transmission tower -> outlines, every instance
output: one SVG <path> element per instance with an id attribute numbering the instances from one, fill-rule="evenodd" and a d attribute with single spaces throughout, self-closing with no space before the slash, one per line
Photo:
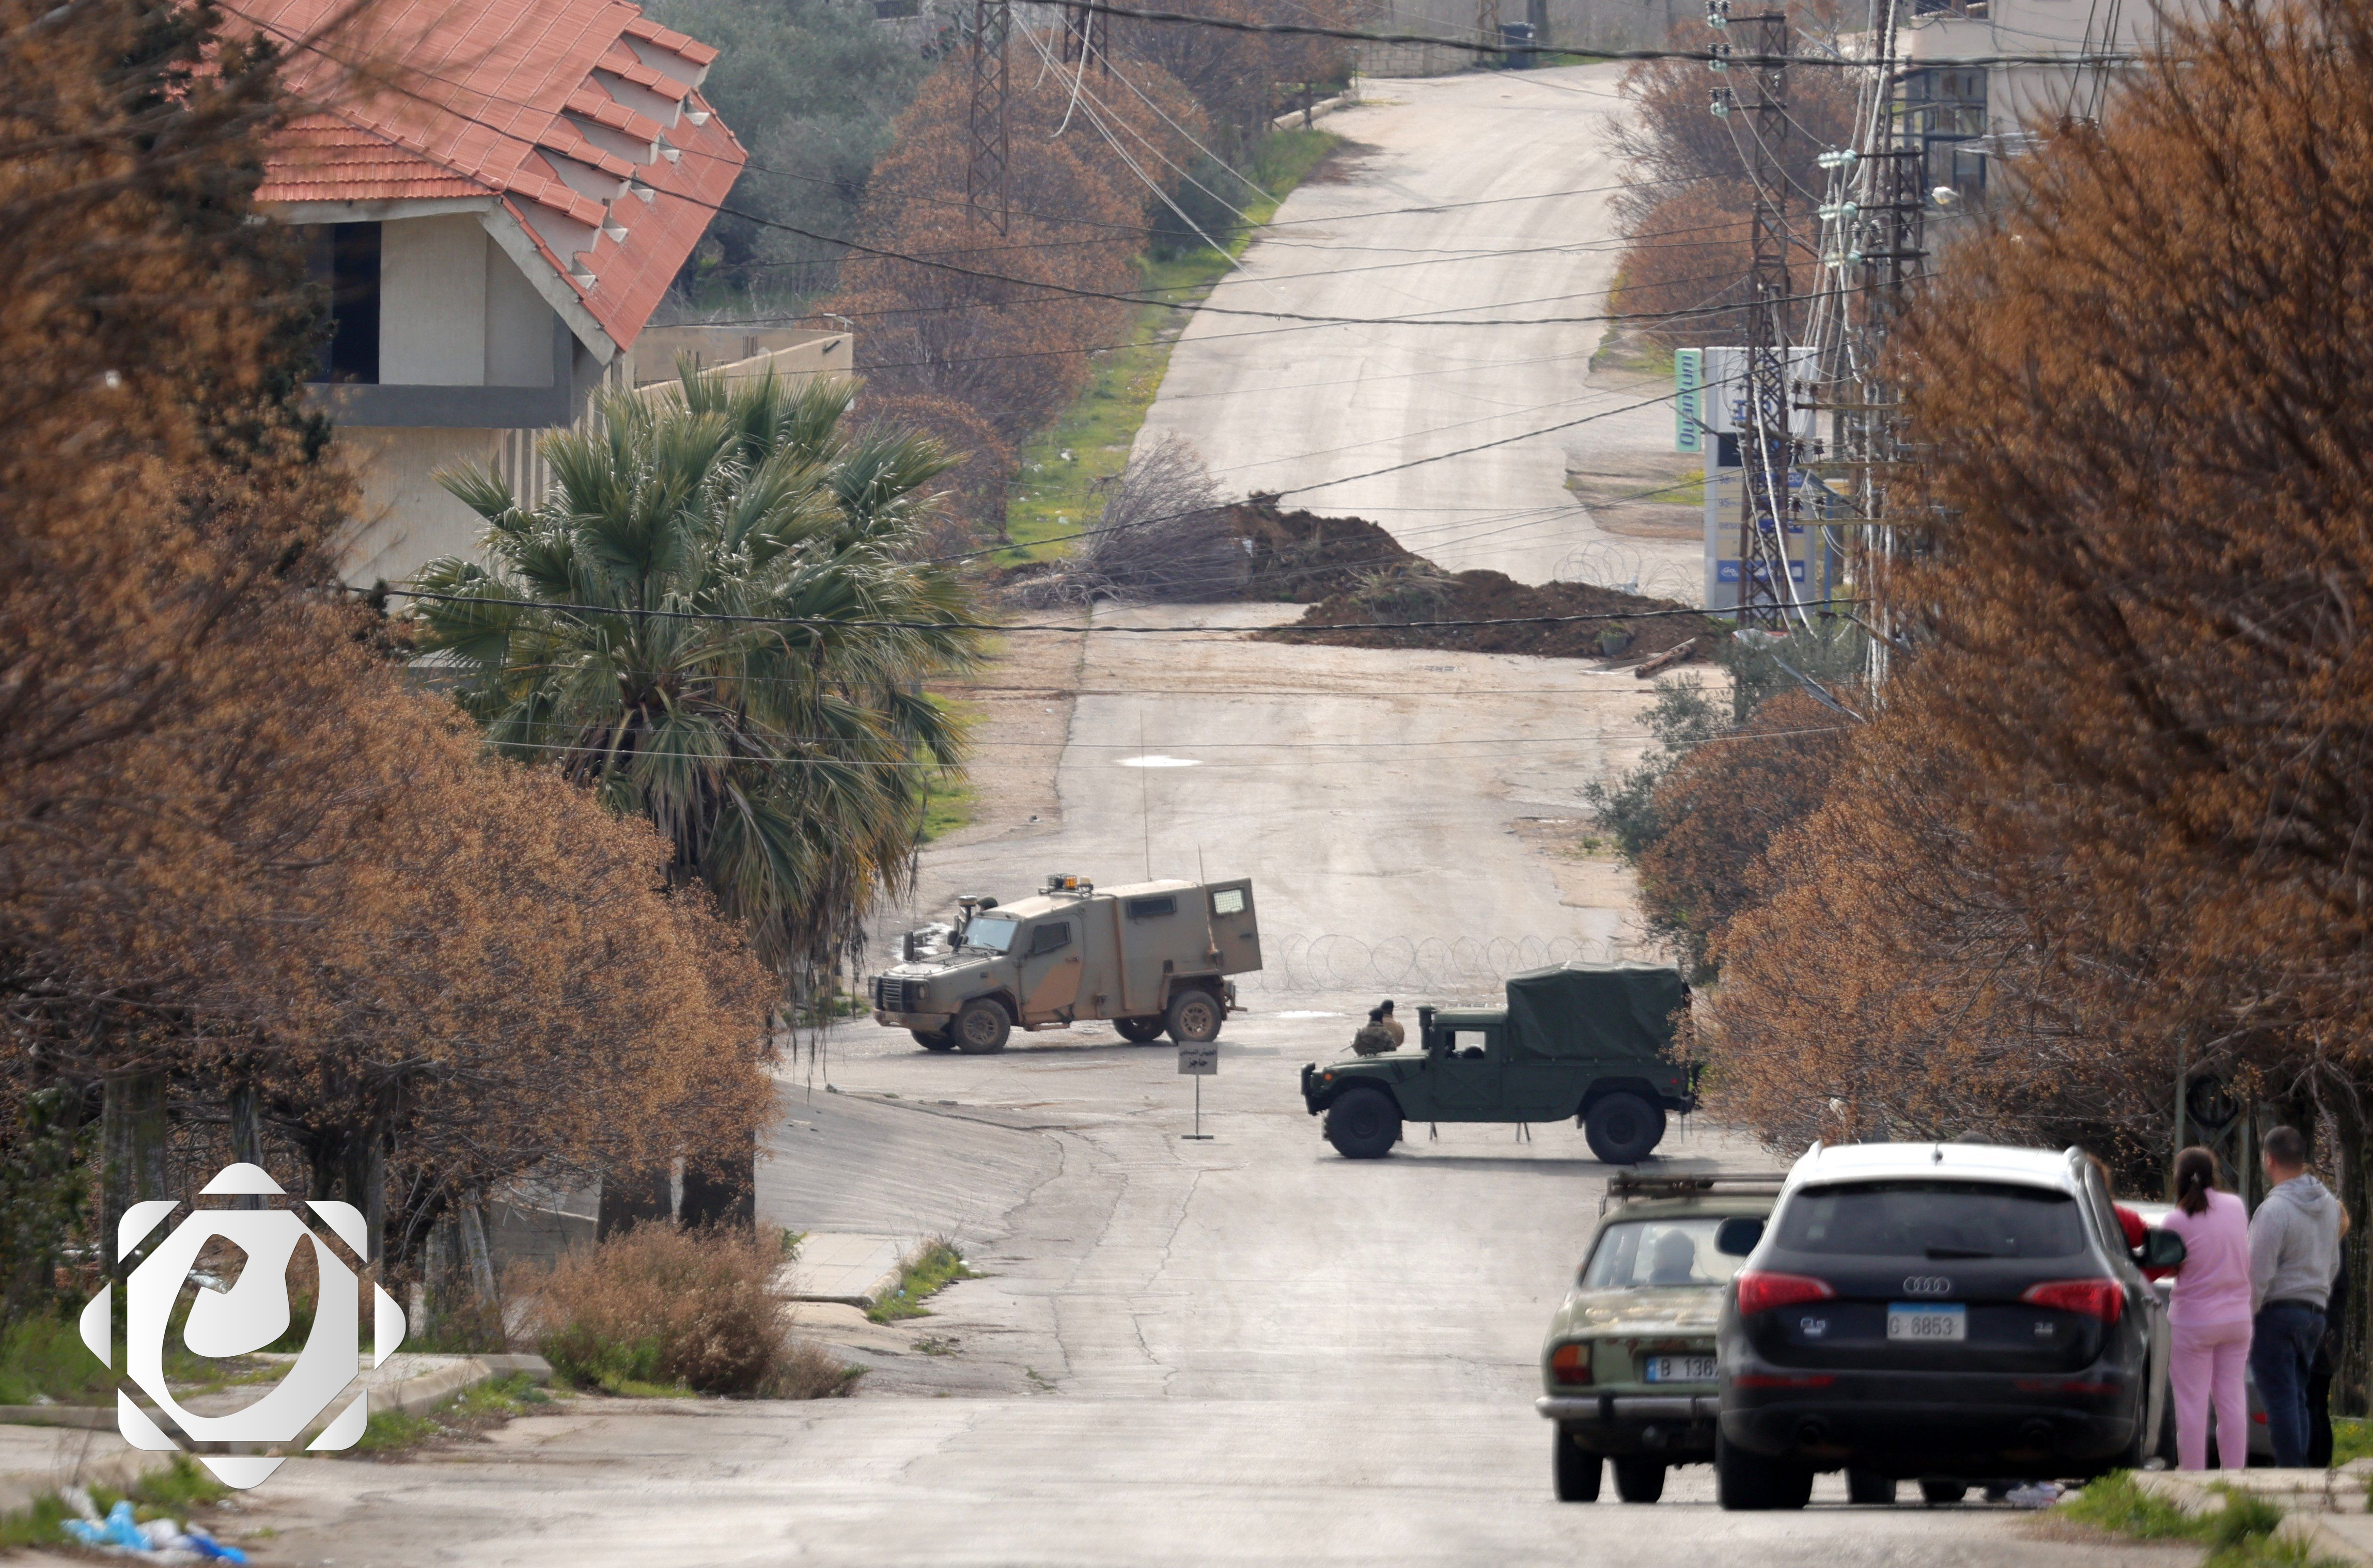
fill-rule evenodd
<path id="1" fill-rule="evenodd" d="M 1479 43 L 1485 49 L 1496 49 L 1502 46 L 1499 0 L 1478 0 L 1475 25 Z"/>
<path id="2" fill-rule="evenodd" d="M 1109 73 L 1109 19 L 1106 15 L 1085 5 L 1072 4 L 1063 6 L 1059 59 L 1066 64 L 1093 60 L 1100 73 Z"/>
<path id="3" fill-rule="evenodd" d="M 1008 87 L 1008 44 L 1011 22 L 1011 0 L 975 0 L 971 44 L 971 96 L 968 120 L 969 146 L 965 188 L 971 219 L 992 228 L 1001 237 L 1010 230 L 1009 136 L 1007 123 Z"/>
<path id="4" fill-rule="evenodd" d="M 1784 630 L 1796 596 L 1789 574 L 1786 529 L 1793 508 L 1790 476 L 1796 456 L 1789 382 L 1789 240 L 1785 207 L 1786 171 L 1781 160 L 1786 134 L 1785 66 L 1790 33 L 1784 10 L 1727 18 L 1745 32 L 1748 47 L 1747 123 L 1752 140 L 1751 173 L 1754 189 L 1748 322 L 1737 428 L 1743 483 L 1736 626 Z"/>

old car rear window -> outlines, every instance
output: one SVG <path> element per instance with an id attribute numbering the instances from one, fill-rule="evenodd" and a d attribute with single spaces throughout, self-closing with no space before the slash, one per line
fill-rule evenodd
<path id="1" fill-rule="evenodd" d="M 1728 1282 L 1744 1259 L 1721 1254 L 1715 1244 L 1723 1217 L 1712 1216 L 1614 1223 L 1604 1228 L 1585 1265 L 1581 1283 L 1586 1287 L 1716 1286 Z"/>
<path id="2" fill-rule="evenodd" d="M 2047 1188 L 1964 1181 L 1902 1180 L 1801 1189 L 1784 1203 L 1778 1220 L 1778 1245 L 1788 1251 L 1841 1256 L 1946 1258 L 2063 1258 L 2081 1254 L 2086 1246 L 2080 1213 L 2070 1194 Z"/>

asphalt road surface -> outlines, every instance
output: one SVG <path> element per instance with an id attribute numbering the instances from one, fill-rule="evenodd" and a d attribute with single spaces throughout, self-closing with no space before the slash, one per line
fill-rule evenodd
<path id="1" fill-rule="evenodd" d="M 1231 310 L 1353 318 L 1365 325 L 1299 325 L 1205 312 L 1194 318 L 1178 344 L 1138 448 L 1172 432 L 1190 440 L 1227 492 L 1284 491 L 1289 505 L 1367 517 L 1449 569 L 1494 568 L 1523 581 L 1588 580 L 1699 601 L 1702 545 L 1686 537 L 1642 538 L 1604 531 L 1567 486 L 1569 470 L 1637 474 L 1649 491 L 1676 473 L 1669 382 L 1588 372 L 1619 258 L 1611 204 L 1623 174 L 1607 144 L 1620 64 L 1363 83 L 1369 105 L 1328 117 L 1323 124 L 1357 144 L 1336 178 L 1302 184 L 1210 301 Z"/>
<path id="2" fill-rule="evenodd" d="M 840 1041 L 831 1094 L 791 1095 L 774 1198 L 861 1221 L 877 1168 L 854 1153 L 887 1123 L 961 1188 L 944 1194 L 949 1213 L 969 1213 L 967 1254 L 986 1277 L 953 1286 L 885 1352 L 856 1398 L 802 1404 L 581 1400 L 474 1444 L 403 1463 L 294 1460 L 251 1500 L 265 1563 L 646 1565 L 653 1563 L 1583 1563 L 1662 1568 L 2180 1563 L 2197 1553 L 2073 1543 L 2005 1506 L 1852 1508 L 1831 1477 L 1804 1514 L 1724 1515 L 1702 1467 L 1678 1471 L 1659 1505 L 1560 1505 L 1550 1498 L 1548 1428 L 1531 1410 L 1538 1337 L 1596 1213 L 1604 1175 L 1572 1128 L 1446 1128 L 1379 1163 L 1344 1162 L 1321 1142 L 1292 1093 L 1297 1067 L 1347 1032 L 1343 1020 L 1263 1016 L 1233 1020 L 1204 1101 L 1209 1142 L 1188 1142 L 1190 1092 L 1165 1047 L 1043 1036 L 994 1058 L 933 1058 L 879 1030 Z M 1761 1156 L 1707 1129 L 1687 1128 L 1666 1151 L 1682 1166 L 1759 1164 Z M 906 1221 L 909 1191 L 885 1196 L 879 1223 Z"/>
<path id="3" fill-rule="evenodd" d="M 1547 1427 L 1532 1411 L 1539 1337 L 1596 1215 L 1606 1176 L 1573 1127 L 1417 1127 L 1385 1162 L 1345 1162 L 1322 1142 L 1294 1088 L 1301 1063 L 1338 1053 L 1374 989 L 1371 971 L 1345 982 L 1246 989 L 1252 1011 L 1230 1020 L 1195 1142 L 1193 1088 L 1164 1047 L 1128 1047 L 1101 1026 L 1026 1036 L 999 1057 L 937 1056 L 859 1020 L 789 1061 L 760 1199 L 765 1221 L 806 1229 L 955 1236 L 980 1274 L 935 1298 L 932 1316 L 880 1328 L 844 1307 L 809 1308 L 801 1330 L 868 1371 L 853 1398 L 803 1403 L 586 1399 L 403 1462 L 295 1459 L 243 1505 L 263 1564 L 847 1564 L 1577 1563 L 1665 1568 L 2181 1563 L 2193 1552 L 2082 1542 L 2003 1506 L 1851 1508 L 1831 1477 L 1805 1514 L 1724 1515 L 1703 1468 L 1682 1470 L 1654 1508 L 1553 1502 Z M 1156 872 L 1250 870 L 1271 948 L 1298 930 L 1587 938 L 1620 925 L 1620 886 L 1549 861 L 1509 826 L 1563 800 L 1619 749 L 1593 734 L 1630 724 L 1639 684 L 1573 663 L 1273 647 L 1220 635 L 1208 639 L 1092 638 L 1076 658 L 1076 704 L 1040 823 L 990 823 L 926 858 L 925 883 L 1024 891 L 1046 870 L 1141 875 L 1149 822 Z M 1688 1168 L 1762 1168 L 1769 1156 L 1715 1128 L 1680 1123 L 1660 1155 Z M 1129 769 L 1149 750 L 1198 766 Z"/>

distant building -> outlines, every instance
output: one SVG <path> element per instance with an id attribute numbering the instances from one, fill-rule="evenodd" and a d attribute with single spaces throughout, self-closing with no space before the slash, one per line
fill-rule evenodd
<path id="1" fill-rule="evenodd" d="M 255 0 L 240 17 L 282 45 L 294 94 L 310 106 L 272 144 L 260 198 L 269 211 L 309 233 L 313 275 L 330 289 L 333 323 L 314 389 L 332 413 L 362 487 L 363 517 L 341 568 L 349 582 L 399 581 L 436 556 L 473 550 L 483 524 L 434 482 L 439 467 L 496 462 L 526 492 L 538 488 L 534 439 L 579 418 L 596 389 L 669 373 L 676 347 L 702 350 L 712 364 L 780 349 L 803 361 L 849 357 L 841 333 L 752 334 L 736 328 L 670 345 L 667 360 L 638 379 L 633 351 L 646 324 L 742 169 L 747 154 L 697 90 L 717 51 L 652 22 L 624 0 L 481 0 L 368 7 L 343 31 L 316 36 L 348 8 L 338 0 Z"/>
<path id="2" fill-rule="evenodd" d="M 1949 189 L 1957 201 L 1974 206 L 1985 199 L 1991 161 L 2029 150 L 2036 127 L 2094 121 L 2136 67 L 2118 58 L 2163 49 L 2169 23 L 2209 13 L 2208 0 L 2173 0 L 2162 6 L 2097 0 L 1910 0 L 1906 25 L 1898 36 L 1907 129 L 1920 138 L 1926 154 L 1925 187 Z"/>

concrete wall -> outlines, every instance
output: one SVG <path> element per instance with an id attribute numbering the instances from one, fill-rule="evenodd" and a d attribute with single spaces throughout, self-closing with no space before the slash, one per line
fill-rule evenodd
<path id="1" fill-rule="evenodd" d="M 1661 46 L 1675 20 L 1702 13 L 1695 0 L 1387 0 L 1366 28 L 1375 32 L 1424 34 L 1466 41 L 1495 41 L 1500 24 L 1526 22 L 1536 28 L 1540 48 L 1576 51 Z M 1361 64 L 1362 75 L 1373 76 L 1433 76 L 1474 68 L 1479 58 L 1472 51 L 1419 44 L 1363 46 Z"/>
<path id="2" fill-rule="evenodd" d="M 739 325 L 690 325 L 647 328 L 632 347 L 632 383 L 638 387 L 676 380 L 678 356 L 688 355 L 705 369 L 742 367 L 740 373 L 755 375 L 765 368 L 760 359 L 770 361 L 778 376 L 801 383 L 820 374 L 850 374 L 853 359 L 850 333 L 811 328 L 751 328 Z"/>
<path id="3" fill-rule="evenodd" d="M 473 213 L 386 222 L 381 227 L 380 385 L 550 386 L 554 312 Z"/>
<path id="4" fill-rule="evenodd" d="M 356 528 L 343 553 L 342 577 L 350 584 L 367 586 L 379 581 L 400 582 L 439 556 L 475 554 L 485 521 L 434 481 L 437 469 L 494 462 L 506 432 L 497 429 L 363 428 L 341 427 L 336 447 L 360 485 L 361 496 Z"/>

